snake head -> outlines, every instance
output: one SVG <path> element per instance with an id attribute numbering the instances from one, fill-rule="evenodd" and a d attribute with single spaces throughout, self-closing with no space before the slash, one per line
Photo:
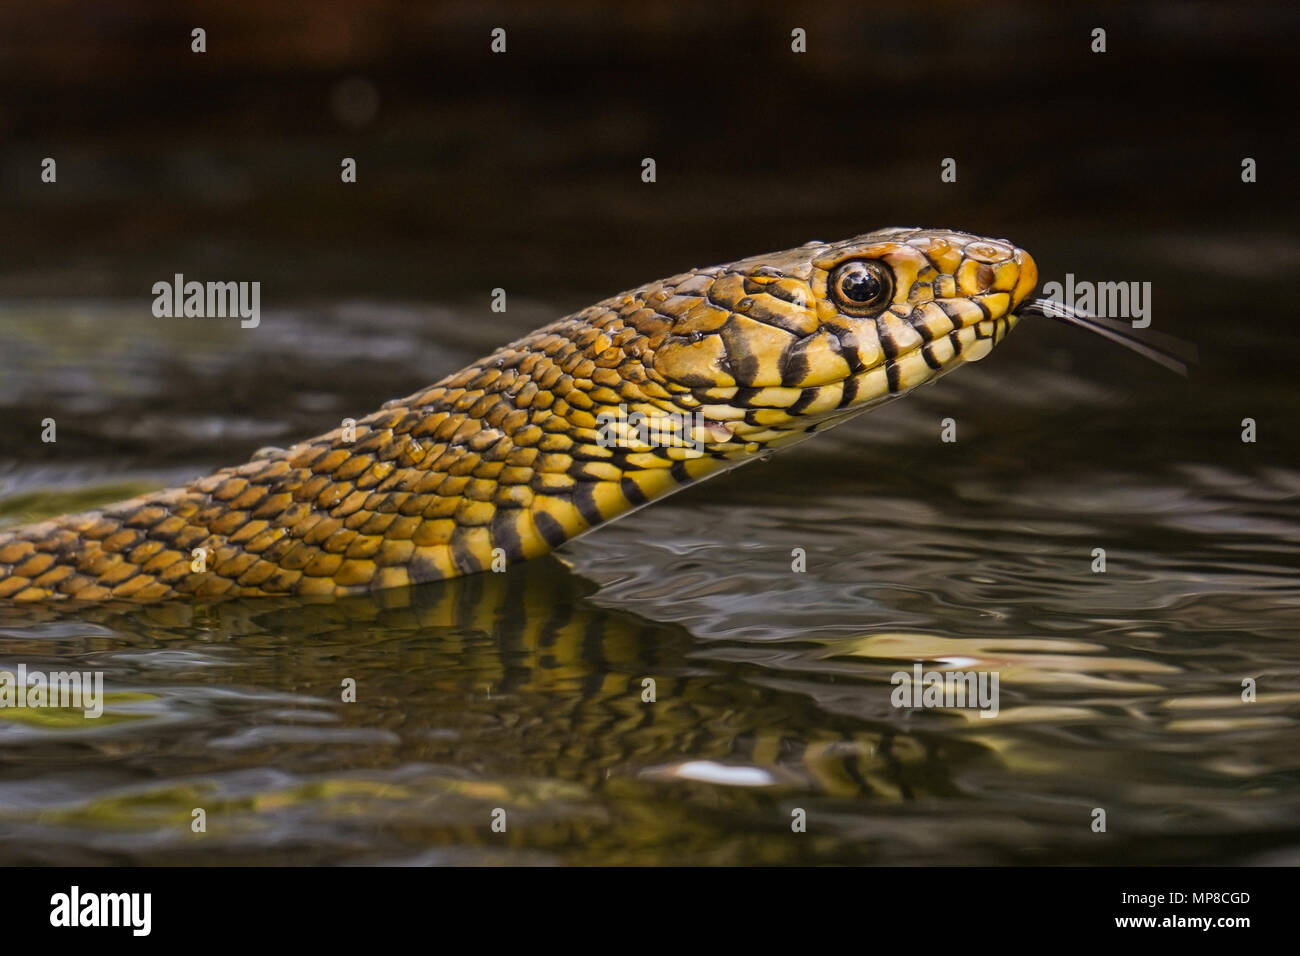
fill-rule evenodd
<path id="1" fill-rule="evenodd" d="M 758 408 L 784 410 L 789 417 L 834 416 L 896 397 L 962 363 L 982 359 L 1018 320 L 1014 311 L 1037 285 L 1037 268 L 1030 254 L 1006 242 L 953 231 L 893 227 L 835 243 L 811 242 L 798 248 L 684 274 L 643 290 L 648 304 L 674 321 L 653 357 L 655 371 L 699 402 L 723 413 Z M 763 424 L 779 424 L 771 413 Z M 757 427 L 752 415 L 741 416 Z"/>

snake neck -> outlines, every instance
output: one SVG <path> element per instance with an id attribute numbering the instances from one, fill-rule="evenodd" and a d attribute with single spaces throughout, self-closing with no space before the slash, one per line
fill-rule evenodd
<path id="1" fill-rule="evenodd" d="M 57 598 L 146 601 L 273 594 L 338 594 L 400 586 L 495 569 L 544 554 L 587 530 L 750 458 L 790 435 L 710 417 L 700 398 L 653 371 L 654 354 L 671 321 L 647 308 L 639 293 L 630 293 L 553 323 L 410 397 L 393 401 L 355 424 L 192 482 L 93 511 L 0 532 L 0 599 L 27 601 Z"/>

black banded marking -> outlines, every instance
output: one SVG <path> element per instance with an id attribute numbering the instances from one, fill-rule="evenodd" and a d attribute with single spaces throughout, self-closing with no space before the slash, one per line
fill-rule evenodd
<path id="1" fill-rule="evenodd" d="M 927 343 L 921 347 L 921 353 L 926 363 L 931 369 L 938 370 L 943 369 L 943 364 L 933 353 L 931 344 Z"/>
<path id="2" fill-rule="evenodd" d="M 896 359 L 900 353 L 899 345 L 894 339 L 892 326 L 888 324 L 883 324 L 877 321 L 876 325 L 877 337 L 883 353 L 888 360 Z"/>
<path id="3" fill-rule="evenodd" d="M 533 512 L 534 523 L 538 532 L 547 543 L 553 548 L 558 547 L 568 541 L 568 536 L 558 521 L 547 512 L 538 510 Z"/>
<path id="4" fill-rule="evenodd" d="M 507 509 L 503 508 L 498 510 L 490 526 L 490 533 L 494 546 L 499 547 L 505 552 L 508 561 L 520 561 L 525 559 L 522 542 L 519 536 L 516 522 L 521 518 L 521 509 Z"/>
<path id="5" fill-rule="evenodd" d="M 844 408 L 853 404 L 857 396 L 859 389 L 859 379 L 855 376 L 851 376 L 844 380 L 842 395 L 837 407 Z"/>
<path id="6" fill-rule="evenodd" d="M 443 574 L 430 555 L 417 549 L 411 558 L 406 564 L 407 575 L 412 583 L 417 584 L 444 579 Z M 296 585 L 307 578 L 300 578 L 292 590 L 297 590 Z"/>
<path id="7" fill-rule="evenodd" d="M 943 337 L 941 332 L 937 337 L 935 332 L 926 320 L 922 319 L 917 321 L 908 323 L 918 334 L 924 342 L 929 343 L 934 341 L 938 337 Z"/>
<path id="8" fill-rule="evenodd" d="M 781 356 L 778 366 L 781 371 L 783 387 L 794 387 L 807 376 L 810 368 L 805 350 L 796 350 L 798 343 L 807 339 L 800 339 L 789 346 Z"/>
<path id="9" fill-rule="evenodd" d="M 578 481 L 574 486 L 571 496 L 572 501 L 582 517 L 591 527 L 602 523 L 606 520 L 606 516 L 602 514 L 594 499 L 594 481 Z"/>
<path id="10" fill-rule="evenodd" d="M 815 401 L 820 394 L 824 386 L 815 386 L 803 389 L 799 398 L 789 407 L 788 412 L 791 416 L 797 416 L 803 413 L 805 409 Z"/>
<path id="11" fill-rule="evenodd" d="M 758 374 L 760 365 L 759 358 L 750 351 L 748 342 L 744 334 L 726 335 L 728 325 L 718 332 L 721 336 L 731 375 L 737 384 L 743 385 L 754 381 Z M 693 382 L 687 382 L 683 379 L 683 384 L 698 384 Z"/>
<path id="12" fill-rule="evenodd" d="M 649 500 L 640 487 L 632 478 L 625 475 L 620 478 L 620 489 L 625 498 L 635 507 L 647 504 Z"/>
<path id="13" fill-rule="evenodd" d="M 476 529 L 476 527 L 457 527 L 453 533 L 451 545 L 451 557 L 453 565 L 462 574 L 473 574 L 485 570 L 481 558 L 472 551 L 468 533 Z"/>
<path id="14" fill-rule="evenodd" d="M 835 336 L 838 344 L 836 351 L 848 364 L 851 373 L 855 375 L 867 370 L 859 354 L 856 345 L 845 345 L 845 339 L 856 343 L 856 337 L 852 330 L 828 322 L 823 324 L 823 328 Z"/>

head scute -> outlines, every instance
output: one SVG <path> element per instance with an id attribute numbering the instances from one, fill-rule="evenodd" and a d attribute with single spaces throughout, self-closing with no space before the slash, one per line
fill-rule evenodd
<path id="1" fill-rule="evenodd" d="M 983 357 L 1016 323 L 1015 308 L 1038 282 L 1032 257 L 1008 242 L 952 231 L 899 227 L 876 231 L 838 242 L 815 242 L 677 277 L 664 308 L 675 320 L 655 359 L 656 370 L 693 400 L 699 392 L 707 401 L 730 389 L 728 410 L 774 422 L 781 409 L 792 423 L 841 416 L 897 396 L 959 365 Z M 771 410 L 761 416 L 748 415 L 752 407 Z"/>

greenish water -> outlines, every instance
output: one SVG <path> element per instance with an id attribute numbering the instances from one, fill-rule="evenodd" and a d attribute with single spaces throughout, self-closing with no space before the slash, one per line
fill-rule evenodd
<path id="1" fill-rule="evenodd" d="M 1151 257 L 1158 289 L 1196 288 L 1197 296 L 1164 297 L 1156 327 L 1198 341 L 1204 361 L 1185 382 L 1087 335 L 1029 318 L 987 360 L 798 448 L 691 489 L 509 572 L 333 602 L 246 601 L 213 606 L 79 611 L 0 608 L 0 669 L 103 671 L 105 715 L 92 721 L 73 711 L 0 708 L 0 863 L 1072 863 L 1291 862 L 1300 858 L 1300 518 L 1292 343 L 1276 343 L 1232 305 L 1241 276 L 1220 261 L 1219 282 L 1190 286 L 1176 269 L 1203 270 L 1194 247 L 1176 267 Z M 492 325 L 480 304 L 433 307 L 360 303 L 264 312 L 260 329 L 154 320 L 140 302 L 2 304 L 0 525 L 82 508 L 238 461 L 263 444 L 285 444 L 416 389 L 515 334 L 612 290 L 594 289 L 551 302 L 520 302 Z M 920 662 L 927 670 L 997 671 L 1000 713 L 893 707 L 891 676 Z M 58 420 L 58 444 L 38 441 L 45 416 Z M 939 441 L 940 420 L 956 419 L 958 442 Z M 1259 441 L 1240 441 L 1244 417 L 1257 420 Z M 1106 276 L 1106 255 L 1091 249 L 1092 276 Z M 1106 573 L 1093 573 L 1093 549 L 1106 549 Z M 194 808 L 206 811 L 206 833 L 191 831 Z M 806 571 L 791 571 L 793 550 L 805 550 Z M 341 700 L 344 680 L 356 681 L 356 702 Z M 1244 679 L 1257 683 L 1256 701 L 1241 700 Z M 1106 833 L 1092 830 L 1095 809 L 1106 810 Z"/>

